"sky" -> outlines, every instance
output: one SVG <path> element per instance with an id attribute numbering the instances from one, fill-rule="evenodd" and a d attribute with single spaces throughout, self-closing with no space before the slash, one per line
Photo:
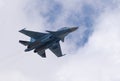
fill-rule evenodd
<path id="1" fill-rule="evenodd" d="M 1 40 L 0 45 L 0 81 L 49 81 L 87 81 L 120 81 L 120 38 L 120 1 L 118 0 L 61 0 L 7 0 L 0 0 L 0 34 Z M 47 30 L 51 30 L 53 31 L 63 27 L 73 27 L 75 26 L 79 26 L 78 30 L 68 35 L 65 39 L 64 43 L 60 42 L 63 54 L 67 54 L 64 57 L 58 58 L 49 50 L 46 51 L 48 57 L 44 59 L 38 55 L 32 52 L 25 53 L 23 49 L 27 48 L 18 43 L 20 39 L 24 40 L 28 40 L 30 38 L 18 32 L 20 30 L 24 28 L 35 31 L 44 32 Z"/>

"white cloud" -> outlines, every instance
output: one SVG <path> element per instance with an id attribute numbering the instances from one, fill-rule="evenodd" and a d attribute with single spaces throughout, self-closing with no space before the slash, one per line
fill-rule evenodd
<path id="1" fill-rule="evenodd" d="M 111 11 L 107 11 L 101 14 L 101 15 L 97 20 L 96 18 L 96 23 L 94 26 L 95 29 L 92 36 L 90 38 L 88 42 L 85 47 L 79 49 L 78 53 L 75 55 L 70 57 L 68 62 L 66 62 L 63 66 L 63 68 L 58 71 L 56 79 L 57 78 L 59 78 L 59 81 L 68 81 L 66 80 L 73 81 L 119 81 L 120 79 L 120 70 L 119 72 L 120 64 L 120 49 L 119 51 L 120 47 L 120 22 L 119 24 L 120 18 L 120 14 L 119 9 L 118 9 Z"/>
<path id="2" fill-rule="evenodd" d="M 31 78 L 26 76 L 20 72 L 19 71 L 11 70 L 12 71 L 7 70 L 3 72 L 1 70 L 0 76 L 0 80 L 3 81 L 40 81 L 35 79 L 34 80 Z"/>
<path id="3" fill-rule="evenodd" d="M 17 43 L 20 38 L 25 40 L 25 36 L 20 34 L 21 33 L 17 33 L 21 28 L 26 27 L 31 30 L 37 30 L 37 31 L 41 30 L 41 31 L 45 29 L 45 26 L 51 26 L 47 21 L 47 19 L 40 15 L 38 9 L 42 12 L 42 11 L 46 12 L 49 8 L 48 2 L 46 1 L 42 5 L 42 1 L 40 1 L 40 6 L 41 8 L 36 8 L 38 7 L 33 8 L 33 4 L 29 4 L 35 1 L 28 2 L 30 1 L 28 0 L 0 0 L 0 28 L 1 26 L 0 35 L 1 39 L 0 43 L 1 47 L 0 60 L 0 80 L 3 81 L 38 81 L 42 80 L 45 81 L 51 80 L 56 81 L 54 80 L 63 81 L 69 80 L 72 81 L 81 81 L 79 80 L 86 81 L 109 81 L 119 81 L 120 79 L 120 70 L 119 72 L 120 64 L 120 54 L 119 56 L 120 50 L 119 52 L 120 44 L 119 45 L 120 37 L 119 25 L 120 13 L 117 9 L 113 11 L 107 9 L 105 10 L 106 12 L 101 14 L 100 18 L 96 18 L 96 22 L 94 26 L 95 30 L 93 34 L 90 38 L 88 43 L 83 48 L 79 48 L 79 49 L 78 53 L 71 55 L 69 55 L 69 54 L 64 57 L 60 58 L 56 58 L 50 51 L 47 51 L 47 55 L 48 57 L 47 59 L 43 59 L 41 58 L 37 55 L 31 52 L 27 53 L 24 53 L 24 47 L 21 45 Z M 101 7 L 101 10 L 104 6 L 103 7 L 104 2 L 101 0 L 94 3 L 94 0 L 86 1 L 71 0 L 61 1 L 55 0 L 59 2 L 63 5 L 63 11 L 64 11 L 54 23 L 52 26 L 56 26 L 59 27 L 67 25 L 66 20 L 69 14 L 73 12 L 75 10 L 80 10 L 77 12 L 81 12 L 81 5 L 84 3 L 88 3 L 96 7 L 97 8 Z M 68 44 L 73 43 L 68 39 L 67 43 L 62 44 L 63 52 L 66 53 L 74 53 L 75 49 L 71 51 L 68 49 L 72 47 L 72 49 L 76 48 L 76 45 L 72 44 L 68 46 Z M 77 37 L 75 40 L 79 40 Z M 82 33 L 77 32 L 80 34 Z M 107 4 L 106 7 L 108 6 Z M 99 3 L 99 7 L 98 6 Z"/>

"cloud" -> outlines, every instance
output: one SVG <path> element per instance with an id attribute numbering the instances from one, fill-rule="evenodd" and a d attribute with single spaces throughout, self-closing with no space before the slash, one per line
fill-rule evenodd
<path id="1" fill-rule="evenodd" d="M 49 0 L 51 1 L 45 0 L 10 0 L 12 1 L 6 0 L 0 0 L 0 28 L 1 26 L 0 35 L 1 39 L 0 46 L 1 44 L 0 63 L 0 80 L 5 81 L 9 79 L 9 81 L 19 80 L 22 81 L 39 81 L 41 80 L 46 81 L 51 80 L 56 81 L 60 81 L 71 80 L 69 81 L 77 80 L 88 81 L 86 80 L 92 81 L 99 80 L 103 81 L 106 80 L 115 81 L 119 81 L 120 74 L 119 69 L 120 58 L 119 53 L 120 53 L 119 48 L 119 22 L 119 2 L 118 0 L 113 1 L 113 0 L 106 1 L 102 0 L 95 1 L 95 0 L 84 1 L 84 0 L 79 1 L 77 0 L 60 0 L 62 1 L 54 0 Z M 25 54 L 24 51 L 25 47 L 21 46 L 18 42 L 19 39 L 23 39 L 30 40 L 25 36 L 21 34 L 17 31 L 25 27 L 30 30 L 42 31 L 47 29 L 51 30 L 55 30 L 64 26 L 80 26 L 78 30 L 67 37 L 65 43 L 62 43 L 62 47 L 63 53 L 68 54 L 64 57 L 60 58 L 56 58 L 53 53 L 47 50 L 47 59 L 41 59 L 38 55 L 31 52 Z"/>
<path id="2" fill-rule="evenodd" d="M 86 81 L 119 81 L 120 79 L 120 70 L 119 72 L 120 64 L 120 49 L 119 51 L 120 45 L 120 26 L 119 22 L 120 20 L 120 15 L 119 9 L 116 9 L 112 11 L 107 11 L 101 14 L 101 15 L 97 20 L 94 26 L 95 29 L 87 44 L 86 43 L 85 47 L 79 49 L 78 53 L 75 55 L 70 57 L 68 61 L 63 65 L 62 69 L 60 69 L 56 75 L 57 75 L 57 78 L 59 78 L 59 81 L 68 81 L 66 80 L 73 81 L 81 81 L 79 80 Z"/>
<path id="3" fill-rule="evenodd" d="M 9 81 L 7 80 L 12 81 L 40 81 L 35 79 L 34 80 L 31 78 L 26 76 L 20 72 L 19 71 L 11 70 L 12 71 L 7 70 L 3 72 L 1 70 L 0 76 L 0 80 L 3 81 Z"/>

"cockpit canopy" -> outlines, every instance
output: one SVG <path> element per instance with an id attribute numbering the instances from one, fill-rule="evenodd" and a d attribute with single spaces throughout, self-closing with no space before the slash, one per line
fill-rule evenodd
<path id="1" fill-rule="evenodd" d="M 69 29 L 68 27 L 64 27 L 58 30 L 59 31 Z"/>

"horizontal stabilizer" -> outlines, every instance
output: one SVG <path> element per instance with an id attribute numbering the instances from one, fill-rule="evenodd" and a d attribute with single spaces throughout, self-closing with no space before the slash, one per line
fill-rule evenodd
<path id="1" fill-rule="evenodd" d="M 28 41 L 19 40 L 19 42 L 25 46 L 29 45 L 31 43 Z"/>

